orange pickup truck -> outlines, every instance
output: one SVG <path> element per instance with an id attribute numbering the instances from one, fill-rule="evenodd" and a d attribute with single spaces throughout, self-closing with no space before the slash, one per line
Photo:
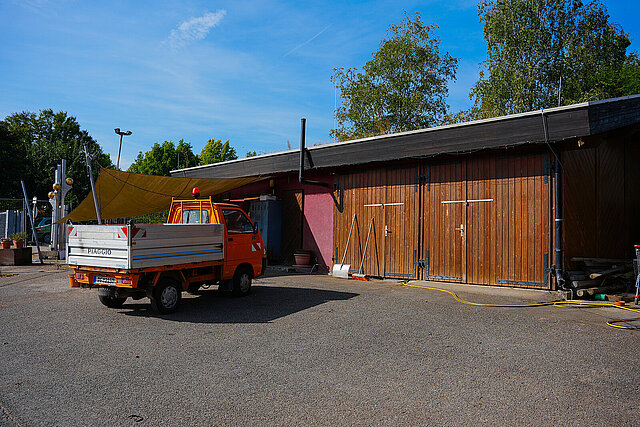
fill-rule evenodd
<path id="1" fill-rule="evenodd" d="M 172 200 L 167 224 L 85 225 L 68 224 L 68 264 L 75 270 L 70 279 L 72 287 L 99 287 L 98 294 L 101 303 L 110 308 L 120 308 L 129 297 L 135 300 L 148 297 L 154 311 L 161 314 L 174 312 L 178 308 L 183 291 L 195 292 L 202 285 L 218 285 L 220 289 L 230 291 L 238 297 L 250 293 L 252 279 L 263 274 L 266 267 L 266 248 L 256 225 L 237 205 L 216 203 L 209 199 Z"/>

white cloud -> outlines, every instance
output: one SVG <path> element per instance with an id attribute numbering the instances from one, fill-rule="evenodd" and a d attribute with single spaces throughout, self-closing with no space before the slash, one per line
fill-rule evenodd
<path id="1" fill-rule="evenodd" d="M 165 43 L 172 48 L 180 48 L 194 41 L 201 40 L 207 36 L 211 29 L 219 24 L 226 14 L 226 10 L 219 10 L 214 13 L 208 12 L 200 17 L 195 17 L 185 21 L 180 24 L 177 29 L 173 29 Z"/>

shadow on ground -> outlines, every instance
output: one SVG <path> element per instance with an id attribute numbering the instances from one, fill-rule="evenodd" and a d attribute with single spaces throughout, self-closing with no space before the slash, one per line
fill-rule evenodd
<path id="1" fill-rule="evenodd" d="M 120 313 L 130 316 L 155 317 L 181 322 L 202 323 L 266 323 L 285 316 L 331 301 L 346 300 L 359 295 L 355 293 L 331 291 L 307 288 L 279 287 L 268 286 L 254 286 L 248 296 L 237 298 L 216 290 L 200 290 L 198 295 L 183 298 L 178 312 L 168 315 L 157 315 L 152 312 L 148 299 L 141 302 L 134 302 L 130 300 L 120 309 Z"/>

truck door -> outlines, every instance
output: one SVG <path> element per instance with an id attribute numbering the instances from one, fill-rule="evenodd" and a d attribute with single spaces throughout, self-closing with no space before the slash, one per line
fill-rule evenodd
<path id="1" fill-rule="evenodd" d="M 260 263 L 262 255 L 264 249 L 261 242 L 258 234 L 253 232 L 253 224 L 242 210 L 230 208 L 223 208 L 222 211 L 227 229 L 227 241 L 225 245 L 226 250 L 225 259 L 225 276 L 232 275 L 238 265 L 244 262 L 255 263 L 256 257 Z"/>

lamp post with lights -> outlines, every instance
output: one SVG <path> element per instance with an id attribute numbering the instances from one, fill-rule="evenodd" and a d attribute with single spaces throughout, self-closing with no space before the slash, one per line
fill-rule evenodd
<path id="1" fill-rule="evenodd" d="M 120 128 L 115 128 L 114 130 L 116 134 L 120 135 L 120 140 L 118 153 L 116 169 L 119 170 L 119 164 L 121 149 L 123 136 L 128 136 L 132 134 L 132 132 L 130 131 L 121 131 Z"/>
<path id="2" fill-rule="evenodd" d="M 51 244 L 52 249 L 62 251 L 66 249 L 65 246 L 66 240 L 62 234 L 62 228 L 60 224 L 56 224 L 57 221 L 65 216 L 65 196 L 72 187 L 73 179 L 68 177 L 65 178 L 66 172 L 66 159 L 63 159 L 61 164 L 58 165 L 55 174 L 55 178 L 53 186 L 53 191 L 49 192 L 48 196 L 52 209 Z"/>

